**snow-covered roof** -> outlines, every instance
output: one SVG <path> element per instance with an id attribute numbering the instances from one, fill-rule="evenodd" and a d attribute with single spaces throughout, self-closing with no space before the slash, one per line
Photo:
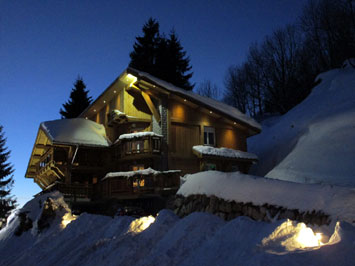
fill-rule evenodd
<path id="1" fill-rule="evenodd" d="M 133 72 L 141 78 L 144 78 L 155 83 L 155 84 L 164 88 L 168 91 L 178 95 L 208 106 L 210 108 L 230 117 L 235 120 L 242 122 L 250 127 L 254 128 L 255 131 L 260 132 L 261 130 L 261 125 L 252 118 L 244 114 L 237 109 L 231 106 L 216 100 L 203 96 L 194 93 L 190 91 L 187 91 L 172 84 L 168 82 L 162 80 L 153 76 L 148 73 L 136 70 L 132 68 L 128 68 L 128 70 Z"/>
<path id="2" fill-rule="evenodd" d="M 106 147 L 110 145 L 110 141 L 107 139 L 106 134 L 105 127 L 93 121 L 81 118 L 74 118 L 72 119 L 64 119 L 42 122 L 40 128 L 45 132 L 48 137 L 53 143 L 64 144 L 73 144 L 91 146 L 102 146 Z"/>
<path id="3" fill-rule="evenodd" d="M 162 174 L 179 173 L 182 171 L 180 170 L 176 170 L 162 171 L 158 171 L 153 169 L 149 167 L 149 168 L 141 170 L 132 171 L 118 172 L 113 172 L 107 173 L 105 177 L 101 180 L 109 179 L 108 178 L 120 177 L 124 177 L 129 178 L 135 176 L 142 176 L 157 175 Z"/>
<path id="4" fill-rule="evenodd" d="M 193 146 L 193 151 L 197 152 L 198 154 L 210 156 L 215 156 L 220 157 L 231 158 L 242 159 L 257 160 L 258 158 L 255 154 L 238 150 L 236 150 L 228 148 L 223 148 L 225 147 L 219 148 L 214 147 L 210 146 L 198 145 L 197 146 Z"/>
<path id="5" fill-rule="evenodd" d="M 190 195 L 203 194 L 209 196 L 213 195 L 228 201 L 244 202 L 245 203 L 249 202 L 260 206 L 264 204 L 274 205 L 284 207 L 288 209 L 297 209 L 303 211 L 322 211 L 336 220 L 344 220 L 350 222 L 355 221 L 355 190 L 351 188 L 314 184 L 303 184 L 260 177 L 243 174 L 239 172 L 232 172 L 228 173 L 216 171 L 208 171 L 184 176 L 186 180 L 177 193 L 186 197 Z"/>

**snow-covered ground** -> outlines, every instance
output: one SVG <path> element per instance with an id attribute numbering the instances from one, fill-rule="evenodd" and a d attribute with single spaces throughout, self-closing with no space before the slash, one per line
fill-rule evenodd
<path id="1" fill-rule="evenodd" d="M 317 183 L 324 183 L 345 186 L 355 186 L 355 165 L 354 161 L 355 155 L 355 69 L 349 66 L 339 69 L 335 69 L 319 75 L 321 82 L 304 101 L 281 117 L 267 120 L 263 123 L 263 130 L 261 134 L 249 138 L 248 143 L 249 151 L 256 154 L 260 160 L 251 174 L 296 182 Z"/>
<path id="2" fill-rule="evenodd" d="M 355 227 L 345 222 L 341 222 L 332 227 L 312 228 L 316 232 L 325 234 L 321 240 L 314 239 L 307 243 L 309 234 L 314 236 L 313 232 L 303 224 L 299 224 L 289 221 L 281 221 L 273 223 L 257 222 L 245 217 L 240 217 L 231 221 L 227 222 L 213 215 L 205 213 L 194 213 L 180 220 L 172 211 L 162 210 L 156 218 L 150 217 L 144 217 L 137 219 L 125 216 L 111 218 L 97 215 L 83 214 L 63 228 L 61 218 L 65 216 L 64 212 L 59 212 L 56 219 L 51 223 L 50 227 L 38 233 L 35 227 L 19 236 L 12 235 L 19 223 L 17 216 L 13 216 L 7 227 L 0 232 L 0 265 L 159 265 L 241 265 L 245 266 L 250 265 L 352 265 L 355 260 Z M 41 205 L 48 195 L 47 194 L 28 202 L 23 209 L 37 223 L 41 210 Z M 54 193 L 53 198 L 60 203 L 62 199 L 58 193 Z"/>

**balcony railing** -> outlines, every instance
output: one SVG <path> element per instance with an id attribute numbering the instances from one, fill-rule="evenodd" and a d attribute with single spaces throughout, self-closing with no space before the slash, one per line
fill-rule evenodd
<path id="1" fill-rule="evenodd" d="M 146 154 L 160 154 L 161 152 L 161 139 L 162 137 L 151 132 L 146 132 L 148 133 L 152 133 L 152 135 L 140 135 L 142 136 L 136 135 L 131 138 L 124 138 L 120 140 L 119 141 L 119 146 L 120 156 L 121 158 L 127 156 L 131 155 Z M 125 134 L 128 135 L 130 134 Z"/>
<path id="2" fill-rule="evenodd" d="M 93 190 L 92 185 L 88 184 L 68 184 L 58 183 L 55 188 L 62 193 L 64 197 L 77 199 L 81 199 L 85 198 L 90 199 L 92 196 Z"/>

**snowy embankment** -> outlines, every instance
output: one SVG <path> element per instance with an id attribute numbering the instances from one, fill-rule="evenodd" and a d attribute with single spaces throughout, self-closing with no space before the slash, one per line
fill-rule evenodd
<path id="1" fill-rule="evenodd" d="M 346 66 L 341 69 L 335 69 L 319 75 L 320 84 L 315 87 L 310 95 L 301 103 L 284 115 L 273 121 L 270 126 L 265 120 L 262 133 L 253 137 L 248 140 L 249 151 L 255 153 L 259 158 L 259 162 L 252 171 L 253 174 L 284 180 L 305 183 L 324 183 L 345 186 L 355 186 L 355 96 L 355 69 L 350 66 Z"/>
<path id="2" fill-rule="evenodd" d="M 290 221 L 281 221 L 273 223 L 257 222 L 245 217 L 240 217 L 231 221 L 227 222 L 213 215 L 205 213 L 194 213 L 182 219 L 178 218 L 172 211 L 162 210 L 156 218 L 150 217 L 143 217 L 139 219 L 123 216 L 113 218 L 104 216 L 83 214 L 64 227 L 61 221 L 65 208 L 58 208 L 56 217 L 47 228 L 38 233 L 36 226 L 41 215 L 42 205 L 48 194 L 32 200 L 23 207 L 22 211 L 27 211 L 29 216 L 33 218 L 34 227 L 18 236 L 13 235 L 19 223 L 19 216 L 13 216 L 7 227 L 0 232 L 0 265 L 135 265 L 238 265 L 335 265 L 353 265 L 355 258 L 354 248 L 355 228 L 349 224 L 342 222 L 337 224 L 336 228 L 332 227 L 312 228 L 316 231 L 324 233 L 322 241 L 316 239 L 311 241 L 306 240 L 311 229 Z M 55 201 L 60 203 L 62 199 L 59 194 L 51 194 Z"/>
<path id="3" fill-rule="evenodd" d="M 214 196 L 229 201 L 234 201 L 244 203 L 252 203 L 255 205 L 261 206 L 265 204 L 283 207 L 287 209 L 296 209 L 303 212 L 322 211 L 330 216 L 333 221 L 346 221 L 351 223 L 355 223 L 355 189 L 327 185 L 311 184 L 303 184 L 265 178 L 242 174 L 239 172 L 232 172 L 228 173 L 215 171 L 207 171 L 190 175 L 186 175 L 184 179 L 186 180 L 177 193 L 179 195 L 186 197 L 197 194 L 209 196 Z"/>

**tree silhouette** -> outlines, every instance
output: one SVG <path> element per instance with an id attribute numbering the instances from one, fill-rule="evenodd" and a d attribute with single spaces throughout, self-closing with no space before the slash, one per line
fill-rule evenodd
<path id="1" fill-rule="evenodd" d="M 174 30 L 169 34 L 169 38 L 166 38 L 164 34 L 160 36 L 159 29 L 159 22 L 151 18 L 143 25 L 143 36 L 136 37 L 136 41 L 133 47 L 133 50 L 130 54 L 131 61 L 129 66 L 149 73 L 157 77 L 184 89 L 192 91 L 193 85 L 190 84 L 189 80 L 192 76 L 192 72 L 189 73 L 192 67 L 190 65 L 190 60 L 183 48 Z"/>
<path id="2" fill-rule="evenodd" d="M 0 124 L 0 228 L 4 225 L 7 218 L 10 213 L 16 206 L 16 201 L 10 194 L 14 183 L 12 174 L 14 171 L 13 167 L 8 161 L 10 153 L 5 146 L 6 140 L 2 131 L 4 129 Z"/>
<path id="3" fill-rule="evenodd" d="M 71 118 L 75 118 L 79 116 L 90 104 L 92 102 L 92 98 L 88 96 L 88 90 L 85 90 L 86 86 L 81 77 L 78 77 L 70 94 L 70 98 L 67 102 L 63 104 L 63 109 L 61 108 L 60 110 L 61 118 L 67 118 L 65 119 Z"/>

